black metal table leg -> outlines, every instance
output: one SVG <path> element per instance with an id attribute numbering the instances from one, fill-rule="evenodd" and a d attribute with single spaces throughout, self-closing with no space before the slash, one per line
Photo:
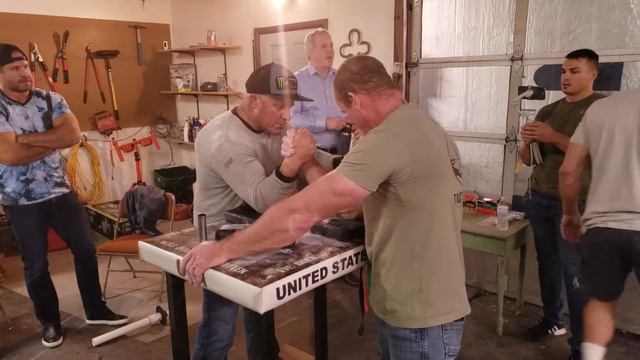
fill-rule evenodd
<path id="1" fill-rule="evenodd" d="M 186 309 L 186 304 L 184 280 L 170 273 L 166 273 L 168 300 L 168 306 L 170 322 L 172 353 L 174 360 L 189 360 L 189 346 L 188 327 Z"/>
<path id="2" fill-rule="evenodd" d="M 326 285 L 322 285 L 314 290 L 314 314 L 315 336 L 315 360 L 327 360 L 328 358 L 327 308 L 327 292 Z"/>

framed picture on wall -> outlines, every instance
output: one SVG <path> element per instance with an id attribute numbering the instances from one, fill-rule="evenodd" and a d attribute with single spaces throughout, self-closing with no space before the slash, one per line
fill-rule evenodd
<path id="1" fill-rule="evenodd" d="M 328 29 L 328 19 L 319 19 L 310 21 L 278 25 L 258 28 L 254 28 L 254 70 L 267 63 L 275 62 L 283 65 L 294 72 L 307 65 L 308 61 L 304 47 L 304 37 L 311 29 L 320 28 Z"/>

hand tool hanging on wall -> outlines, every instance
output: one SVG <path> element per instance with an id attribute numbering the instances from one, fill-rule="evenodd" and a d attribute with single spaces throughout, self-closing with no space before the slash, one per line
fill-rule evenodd
<path id="1" fill-rule="evenodd" d="M 29 42 L 30 59 L 31 63 L 30 67 L 32 71 L 32 75 L 33 85 L 35 85 L 35 63 L 37 63 L 43 73 L 43 75 L 49 86 L 52 91 L 57 91 L 54 83 L 49 74 L 49 70 L 40 52 L 36 42 Z"/>
<path id="2" fill-rule="evenodd" d="M 32 85 L 35 86 L 35 80 L 36 64 L 35 57 L 33 53 L 34 49 L 33 44 L 29 42 L 29 49 L 30 59 L 29 64 L 32 80 Z"/>
<path id="3" fill-rule="evenodd" d="M 108 82 L 112 104 L 113 112 L 116 119 L 120 121 L 116 98 L 114 82 L 113 83 L 112 69 L 110 59 L 116 58 L 119 54 L 119 50 L 101 50 L 93 52 L 93 56 L 98 59 L 103 59 L 105 63 L 105 67 L 107 74 Z"/>
<path id="4" fill-rule="evenodd" d="M 120 53 L 120 50 L 99 50 L 93 53 L 93 55 L 96 59 L 100 59 L 104 60 L 104 67 L 107 72 L 107 79 L 109 82 L 109 92 L 111 95 L 111 105 L 113 108 L 113 114 L 116 118 L 116 120 L 120 120 L 120 116 L 118 113 L 118 103 L 116 100 L 116 89 L 113 83 L 113 73 L 111 70 L 111 59 L 115 59 Z"/>
<path id="5" fill-rule="evenodd" d="M 63 80 L 65 84 L 69 84 L 69 78 L 68 63 L 65 51 L 69 36 L 69 32 L 67 29 L 63 34 L 62 41 L 58 32 L 54 32 L 53 36 L 57 51 L 56 51 L 53 70 L 52 73 L 52 78 L 53 82 L 57 82 L 58 71 L 62 66 L 63 72 Z"/>
<path id="6" fill-rule="evenodd" d="M 91 51 L 89 46 L 86 46 L 85 49 L 86 54 L 85 63 L 84 82 L 83 103 L 86 104 L 87 102 L 88 93 L 87 89 L 88 75 L 89 63 L 93 69 L 96 80 L 97 85 L 101 96 L 102 103 L 106 103 L 106 99 L 100 80 L 99 76 L 96 69 L 93 53 Z"/>
<path id="7" fill-rule="evenodd" d="M 143 51 L 141 38 L 140 31 L 142 29 L 146 29 L 146 27 L 137 25 L 128 26 L 135 30 L 136 40 L 137 61 L 139 66 L 143 66 Z"/>

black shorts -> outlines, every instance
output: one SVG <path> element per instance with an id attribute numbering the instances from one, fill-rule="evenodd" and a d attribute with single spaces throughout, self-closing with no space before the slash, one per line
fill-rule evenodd
<path id="1" fill-rule="evenodd" d="M 582 272 L 584 288 L 589 296 L 602 301 L 612 301 L 618 299 L 624 290 L 625 282 L 630 271 L 634 270 L 640 282 L 640 231 L 627 230 L 597 227 L 588 230 L 583 239 L 582 266 Z"/>

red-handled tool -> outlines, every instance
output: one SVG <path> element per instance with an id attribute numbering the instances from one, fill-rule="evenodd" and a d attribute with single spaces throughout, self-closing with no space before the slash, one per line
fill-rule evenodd
<path id="1" fill-rule="evenodd" d="M 84 86 L 83 99 L 83 103 L 86 104 L 88 96 L 88 78 L 89 64 L 93 68 L 94 76 L 95 74 L 96 81 L 101 97 L 102 103 L 106 103 L 106 98 L 97 72 L 95 63 L 94 58 L 89 46 L 86 46 L 85 49 L 86 54 L 85 61 Z"/>
<path id="2" fill-rule="evenodd" d="M 30 58 L 32 63 L 31 68 L 35 71 L 35 63 L 38 64 L 49 86 L 52 91 L 57 91 L 54 83 L 50 76 L 48 68 L 39 50 L 38 46 L 36 42 L 32 42 L 29 44 L 30 54 Z M 32 72 L 33 83 L 35 86 L 35 81 L 34 72 Z"/>
<path id="3" fill-rule="evenodd" d="M 59 69 L 62 68 L 63 72 L 63 80 L 65 84 L 69 84 L 69 71 L 68 62 L 65 51 L 69 36 L 69 32 L 67 29 L 63 34 L 62 41 L 58 32 L 54 32 L 53 36 L 57 51 L 56 52 L 52 74 L 52 78 L 53 82 L 57 82 L 57 78 Z"/>

